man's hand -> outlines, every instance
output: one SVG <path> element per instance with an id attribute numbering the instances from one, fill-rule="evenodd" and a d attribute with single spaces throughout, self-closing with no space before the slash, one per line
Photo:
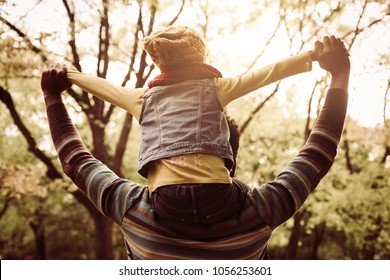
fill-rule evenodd
<path id="1" fill-rule="evenodd" d="M 325 36 L 322 43 L 318 41 L 315 44 L 315 52 L 318 58 L 319 65 L 325 70 L 329 71 L 333 76 L 342 72 L 349 72 L 350 68 L 349 54 L 345 47 L 343 42 L 340 39 L 333 36 L 329 37 Z"/>
<path id="2" fill-rule="evenodd" d="M 73 84 L 67 79 L 67 70 L 66 66 L 57 63 L 50 65 L 47 69 L 43 71 L 41 79 L 41 87 L 43 92 L 47 107 L 54 103 L 61 102 L 61 93 Z"/>
<path id="3" fill-rule="evenodd" d="M 340 39 L 333 36 L 329 37 L 325 36 L 322 43 L 317 41 L 315 45 L 315 51 L 318 56 L 318 60 L 320 67 L 329 72 L 332 76 L 330 88 L 341 88 L 347 91 L 348 89 L 350 66 L 349 54 L 344 44 Z"/>

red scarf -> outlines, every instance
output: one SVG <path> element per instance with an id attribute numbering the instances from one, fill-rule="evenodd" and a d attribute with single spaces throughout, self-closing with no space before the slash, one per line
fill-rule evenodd
<path id="1" fill-rule="evenodd" d="M 195 63 L 179 67 L 169 71 L 163 72 L 148 83 L 149 88 L 156 86 L 168 85 L 177 83 L 182 82 L 188 80 L 193 80 L 211 78 L 222 78 L 222 75 L 219 70 L 210 65 L 202 63 Z"/>

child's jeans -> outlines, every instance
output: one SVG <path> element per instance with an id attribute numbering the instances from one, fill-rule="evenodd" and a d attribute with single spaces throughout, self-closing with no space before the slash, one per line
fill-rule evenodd
<path id="1" fill-rule="evenodd" d="M 151 194 L 151 203 L 156 214 L 162 218 L 172 221 L 180 222 L 188 224 L 201 223 L 215 223 L 226 219 L 237 213 L 240 210 L 245 199 L 246 193 L 241 187 L 235 184 L 198 184 L 196 185 L 174 185 L 159 187 Z"/>

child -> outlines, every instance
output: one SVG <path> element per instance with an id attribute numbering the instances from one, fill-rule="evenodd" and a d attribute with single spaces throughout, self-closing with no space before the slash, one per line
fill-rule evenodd
<path id="1" fill-rule="evenodd" d="M 235 166 L 231 148 L 229 144 L 229 129 L 224 113 L 224 107 L 234 100 L 252 91 L 289 76 L 311 70 L 312 62 L 316 60 L 316 51 L 300 54 L 234 78 L 223 78 L 221 73 L 215 68 L 205 63 L 207 54 L 206 46 L 201 36 L 191 28 L 180 26 L 171 26 L 163 30 L 153 33 L 145 38 L 143 42 L 145 51 L 149 54 L 161 73 L 144 88 L 127 89 L 113 84 L 103 79 L 83 74 L 75 70 L 68 70 L 68 79 L 84 90 L 127 111 L 137 119 L 141 125 L 142 137 L 139 158 L 139 173 L 148 179 L 151 202 L 157 215 L 162 218 L 185 223 L 214 223 L 225 219 L 235 214 L 244 200 L 246 193 L 232 184 L 232 180 L 229 174 L 234 171 Z"/>

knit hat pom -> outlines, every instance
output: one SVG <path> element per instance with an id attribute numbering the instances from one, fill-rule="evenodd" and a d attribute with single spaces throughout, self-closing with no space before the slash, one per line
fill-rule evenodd
<path id="1" fill-rule="evenodd" d="M 144 49 L 149 53 L 153 61 L 162 72 L 171 70 L 178 66 L 193 63 L 203 63 L 206 59 L 206 46 L 201 36 L 194 30 L 188 27 L 180 26 L 171 26 L 163 30 L 152 33 L 151 35 L 144 38 L 143 45 Z"/>

